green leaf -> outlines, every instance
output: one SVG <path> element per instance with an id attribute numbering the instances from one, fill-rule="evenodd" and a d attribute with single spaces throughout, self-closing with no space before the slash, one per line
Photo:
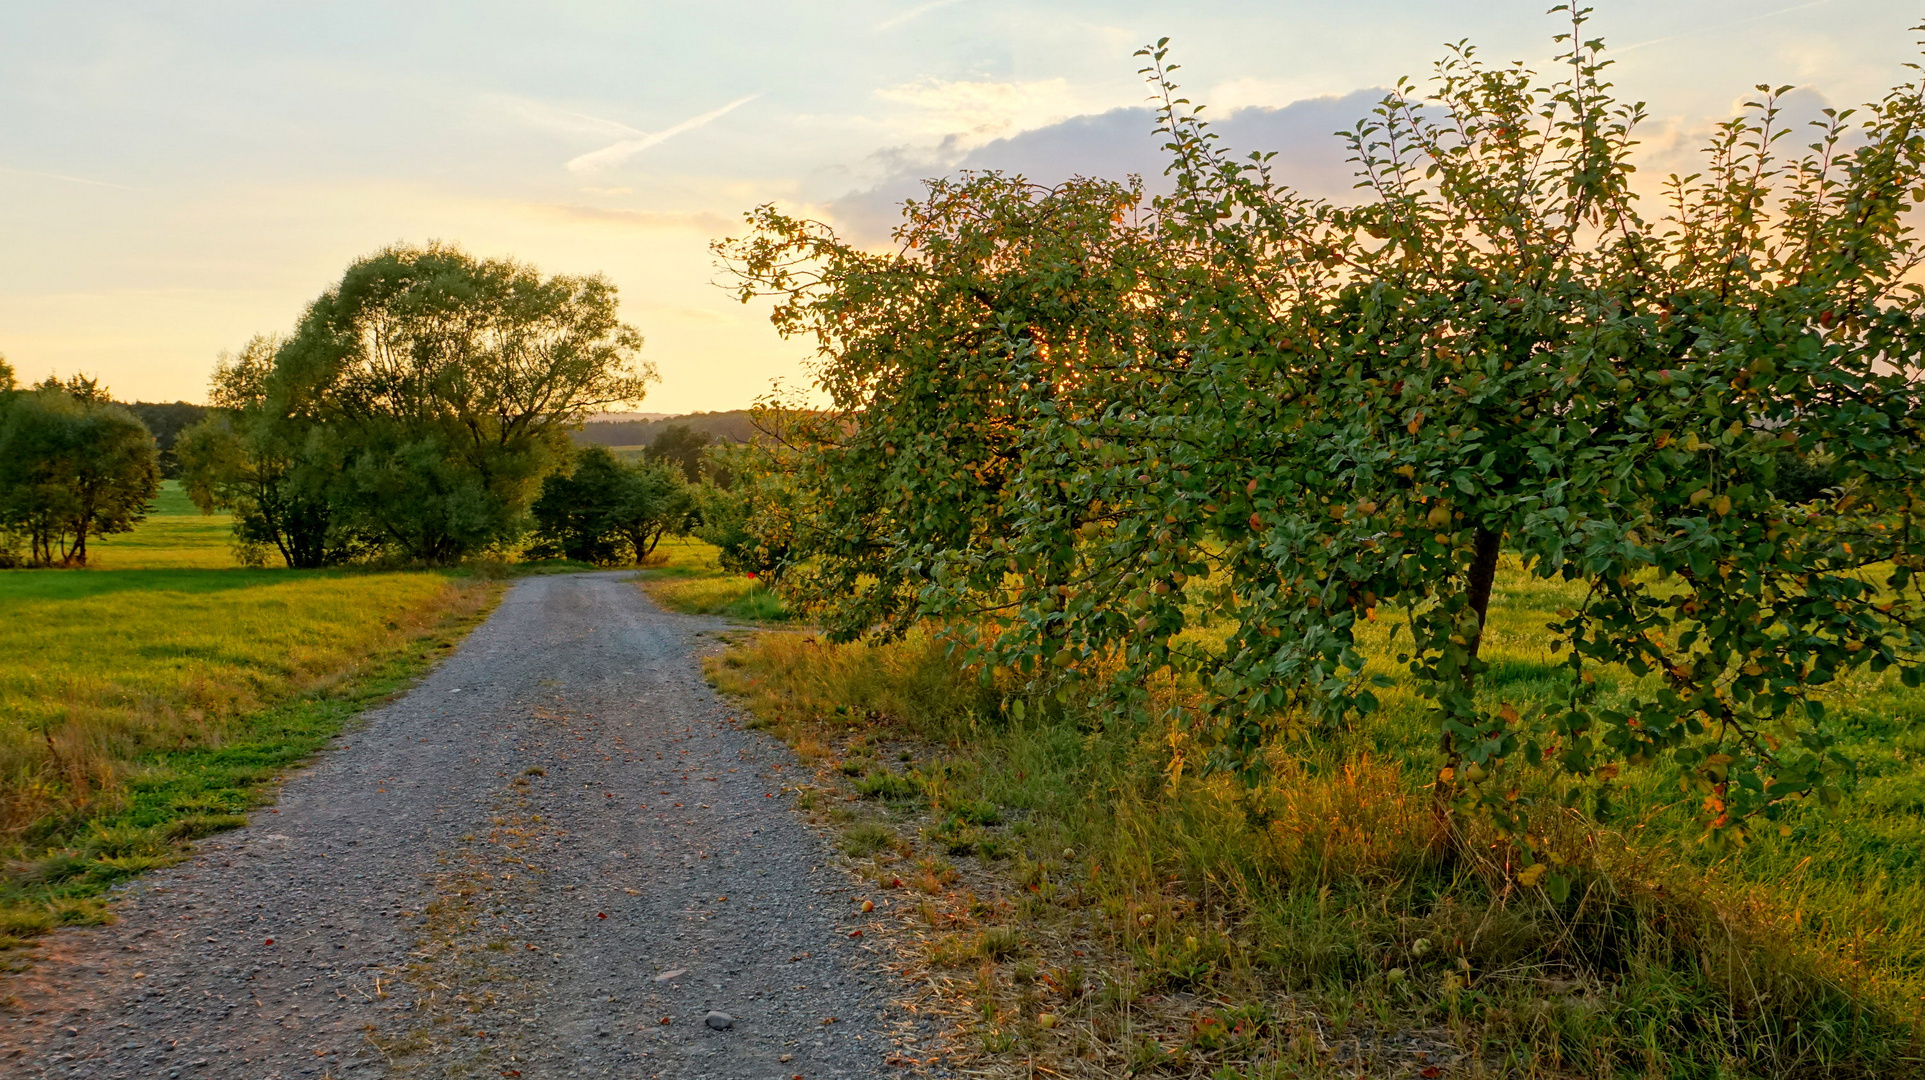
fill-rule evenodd
<path id="1" fill-rule="evenodd" d="M 1545 891 L 1554 904 L 1562 905 L 1567 902 L 1570 895 L 1571 883 L 1565 876 L 1555 873 L 1546 873 L 1542 883 Z"/>

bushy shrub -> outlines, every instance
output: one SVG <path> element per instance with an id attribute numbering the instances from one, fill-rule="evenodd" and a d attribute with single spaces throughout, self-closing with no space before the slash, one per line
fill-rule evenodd
<path id="1" fill-rule="evenodd" d="M 733 475 L 733 485 L 704 484 L 698 497 L 700 523 L 693 534 L 718 548 L 718 559 L 724 568 L 774 581 L 788 568 L 791 547 L 786 525 L 791 518 L 785 509 L 791 491 L 784 478 L 761 467 L 762 457 L 751 450 L 715 456 Z"/>
<path id="2" fill-rule="evenodd" d="M 936 181 L 904 208 L 897 250 L 880 254 L 770 205 L 753 214 L 751 235 L 723 245 L 747 297 L 771 297 L 778 329 L 814 339 L 821 405 L 787 410 L 763 474 L 779 485 L 730 536 L 784 538 L 786 586 L 839 639 L 903 633 L 922 618 L 960 623 L 970 660 L 1019 673 L 1039 695 L 1105 694 L 1114 713 L 1144 719 L 1154 678 L 1195 678 L 1213 694 L 1187 721 L 1200 765 L 1258 781 L 1270 742 L 1295 723 L 1337 732 L 1379 708 L 1388 668 L 1408 671 L 1430 706 L 1438 846 L 1458 845 L 1466 813 L 1491 818 L 1514 840 L 1522 882 L 1564 896 L 1570 880 L 1532 860 L 1526 810 L 1540 797 L 1606 813 L 1621 772 L 1663 767 L 1699 808 L 1707 844 L 1737 846 L 1808 799 L 1836 802 L 1856 766 L 1839 748 L 1821 698 L 1860 672 L 1925 683 L 1925 521 L 1915 494 L 1925 475 L 1925 432 L 1916 421 L 1925 296 L 1911 279 L 1925 243 L 1909 225 L 1925 188 L 1925 86 L 1906 82 L 1867 108 L 1829 113 L 1808 139 L 1785 140 L 1779 93 L 1766 88 L 1708 141 L 1704 172 L 1670 178 L 1662 205 L 1641 199 L 1630 178 L 1643 106 L 1615 99 L 1585 8 L 1562 6 L 1569 23 L 1552 78 L 1453 47 L 1426 83 L 1403 81 L 1345 136 L 1361 179 L 1357 198 L 1333 204 L 1280 185 L 1263 157 L 1230 154 L 1170 80 L 1164 44 L 1143 50 L 1170 155 L 1171 195 L 1147 199 L 1141 184 L 1079 179 L 1050 188 L 992 172 Z M 1571 602 L 1541 626 L 1560 667 L 1558 696 L 1525 709 L 1503 697 L 1480 650 L 1496 571 L 1507 551 L 1537 579 L 1572 584 Z M 1385 649 L 1368 632 L 1382 615 L 1407 635 Z M 1114 663 L 1128 674 L 1098 687 L 1089 674 Z M 1518 779 L 1537 768 L 1557 775 L 1540 789 Z"/>
<path id="3" fill-rule="evenodd" d="M 663 536 L 687 534 L 695 515 L 695 499 L 678 465 L 662 461 L 622 462 L 604 447 L 591 445 L 578 451 L 572 472 L 547 476 L 532 509 L 536 540 L 527 553 L 536 558 L 561 557 L 594 564 L 637 563 L 650 556 Z"/>
<path id="4" fill-rule="evenodd" d="M 31 391 L 0 393 L 6 400 L 0 406 L 0 560 L 40 565 L 85 566 L 90 538 L 127 531 L 144 518 L 149 502 L 159 490 L 159 470 L 153 436 L 130 411 L 109 401 L 105 391 L 92 381 L 78 377 L 63 383 L 51 378 Z M 23 559 L 15 545 L 23 541 L 27 549 Z M 6 371 L 4 382 L 11 385 L 11 371 Z"/>

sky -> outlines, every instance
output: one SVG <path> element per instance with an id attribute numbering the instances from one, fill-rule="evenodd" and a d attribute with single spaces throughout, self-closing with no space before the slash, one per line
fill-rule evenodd
<path id="1" fill-rule="evenodd" d="M 1487 59 L 1547 65 L 1561 26 L 1545 0 L 1158 3 L 953 0 L 563 3 L 400 0 L 206 3 L 0 0 L 0 350 L 24 380 L 79 372 L 98 376 L 121 400 L 202 400 L 214 362 L 258 333 L 285 332 L 354 259 L 395 243 L 453 242 L 478 255 L 516 257 L 549 273 L 606 274 L 661 377 L 640 408 L 669 413 L 742 408 L 775 386 L 802 386 L 810 343 L 780 339 L 762 307 L 727 296 L 709 244 L 740 232 L 743 212 L 769 202 L 821 219 L 862 243 L 884 243 L 897 206 L 926 177 L 959 168 L 1005 168 L 1040 179 L 1161 172 L 1135 49 L 1167 35 L 1185 91 L 1218 117 L 1229 146 L 1278 151 L 1287 179 L 1338 196 L 1350 183 L 1333 130 L 1350 125 L 1399 75 L 1423 76 L 1447 42 L 1470 39 Z M 1665 168 L 1690 168 L 1691 148 L 1759 83 L 1793 85 L 1804 110 L 1876 100 L 1918 58 L 1917 5 L 1886 0 L 1596 0 L 1591 31 L 1610 42 L 1619 93 L 1649 103 L 1648 153 Z"/>

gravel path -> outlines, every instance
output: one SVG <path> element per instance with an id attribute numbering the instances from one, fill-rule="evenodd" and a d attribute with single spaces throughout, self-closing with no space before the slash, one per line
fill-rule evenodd
<path id="1" fill-rule="evenodd" d="M 914 1029 L 887 1010 L 881 961 L 856 938 L 858 896 L 821 838 L 797 821 L 780 789 L 796 765 L 779 742 L 738 727 L 701 678 L 696 654 L 722 622 L 663 613 L 623 573 L 534 577 L 514 585 L 493 617 L 429 677 L 286 783 L 275 809 L 255 813 L 251 826 L 201 842 L 192 861 L 148 875 L 117 902 L 118 925 L 53 935 L 33 971 L 0 984 L 12 1001 L 0 1029 L 0 1073 L 8 1077 L 336 1077 L 425 1076 L 809 1078 L 881 1075 L 893 1039 Z M 705 1025 L 710 1009 L 734 1016 L 727 1031 Z"/>

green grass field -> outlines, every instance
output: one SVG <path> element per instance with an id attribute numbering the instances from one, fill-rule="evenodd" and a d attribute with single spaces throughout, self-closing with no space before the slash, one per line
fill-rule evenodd
<path id="1" fill-rule="evenodd" d="M 202 515 L 181 490 L 177 481 L 166 481 L 147 519 L 130 532 L 96 539 L 89 543 L 90 569 L 106 570 L 231 569 L 239 566 L 232 553 L 230 519 L 225 515 Z"/>
<path id="2" fill-rule="evenodd" d="M 231 556 L 227 519 L 202 517 L 170 482 L 149 519 L 130 533 L 99 541 L 90 569 L 0 571 L 0 788 L 0 852 L 11 868 L 0 882 L 0 929 L 15 935 L 101 915 L 91 898 L 116 879 L 179 856 L 188 838 L 239 822 L 236 815 L 259 800 L 280 772 L 312 752 L 359 710 L 408 683 L 490 609 L 500 587 L 464 575 L 428 572 L 299 571 L 240 568 Z"/>
<path id="3" fill-rule="evenodd" d="M 1501 839 L 1474 825 L 1467 862 L 1438 861 L 1428 809 L 1433 738 L 1408 687 L 1383 692 L 1383 710 L 1345 732 L 1286 735 L 1273 749 L 1270 775 L 1255 789 L 1172 763 L 1195 748 L 1167 725 L 1132 726 L 1077 703 L 1029 700 L 1020 721 L 1013 716 L 1014 686 L 957 670 L 941 641 L 920 635 L 896 644 L 831 646 L 795 632 L 763 634 L 710 667 L 714 678 L 822 767 L 817 784 L 836 790 L 821 812 L 839 818 L 878 882 L 925 891 L 924 971 L 944 1000 L 974 1003 L 954 1019 L 988 1075 L 1032 1065 L 1074 1077 L 1140 1072 L 1244 1080 L 1335 1075 L 1425 1076 L 1410 1057 L 1371 1055 L 1399 1032 L 1452 1045 L 1446 1074 L 1533 1077 L 1888 1077 L 1925 1074 L 1925 834 L 1925 695 L 1884 676 L 1857 679 L 1828 701 L 1843 745 L 1863 763 L 1858 790 L 1837 807 L 1803 806 L 1738 850 L 1715 851 L 1697 842 L 1695 793 L 1681 793 L 1659 769 L 1626 770 L 1618 815 L 1602 824 L 1543 807 L 1534 828 L 1578 884 L 1564 905 L 1517 883 L 1501 864 Z M 1522 708 L 1554 691 L 1561 674 L 1542 627 L 1569 598 L 1511 568 L 1501 578 L 1484 649 L 1495 670 L 1484 693 Z M 1195 687 L 1159 687 L 1164 702 L 1199 700 Z M 1071 973 L 1092 992 L 1061 993 Z M 1038 1025 L 1043 1013 L 1062 1018 L 1059 1031 Z"/>
<path id="4" fill-rule="evenodd" d="M 746 575 L 723 570 L 717 559 L 717 549 L 703 541 L 688 537 L 665 537 L 638 577 L 650 596 L 667 608 L 689 614 L 719 615 L 750 622 L 773 623 L 786 620 L 790 615 L 779 593 Z"/>

